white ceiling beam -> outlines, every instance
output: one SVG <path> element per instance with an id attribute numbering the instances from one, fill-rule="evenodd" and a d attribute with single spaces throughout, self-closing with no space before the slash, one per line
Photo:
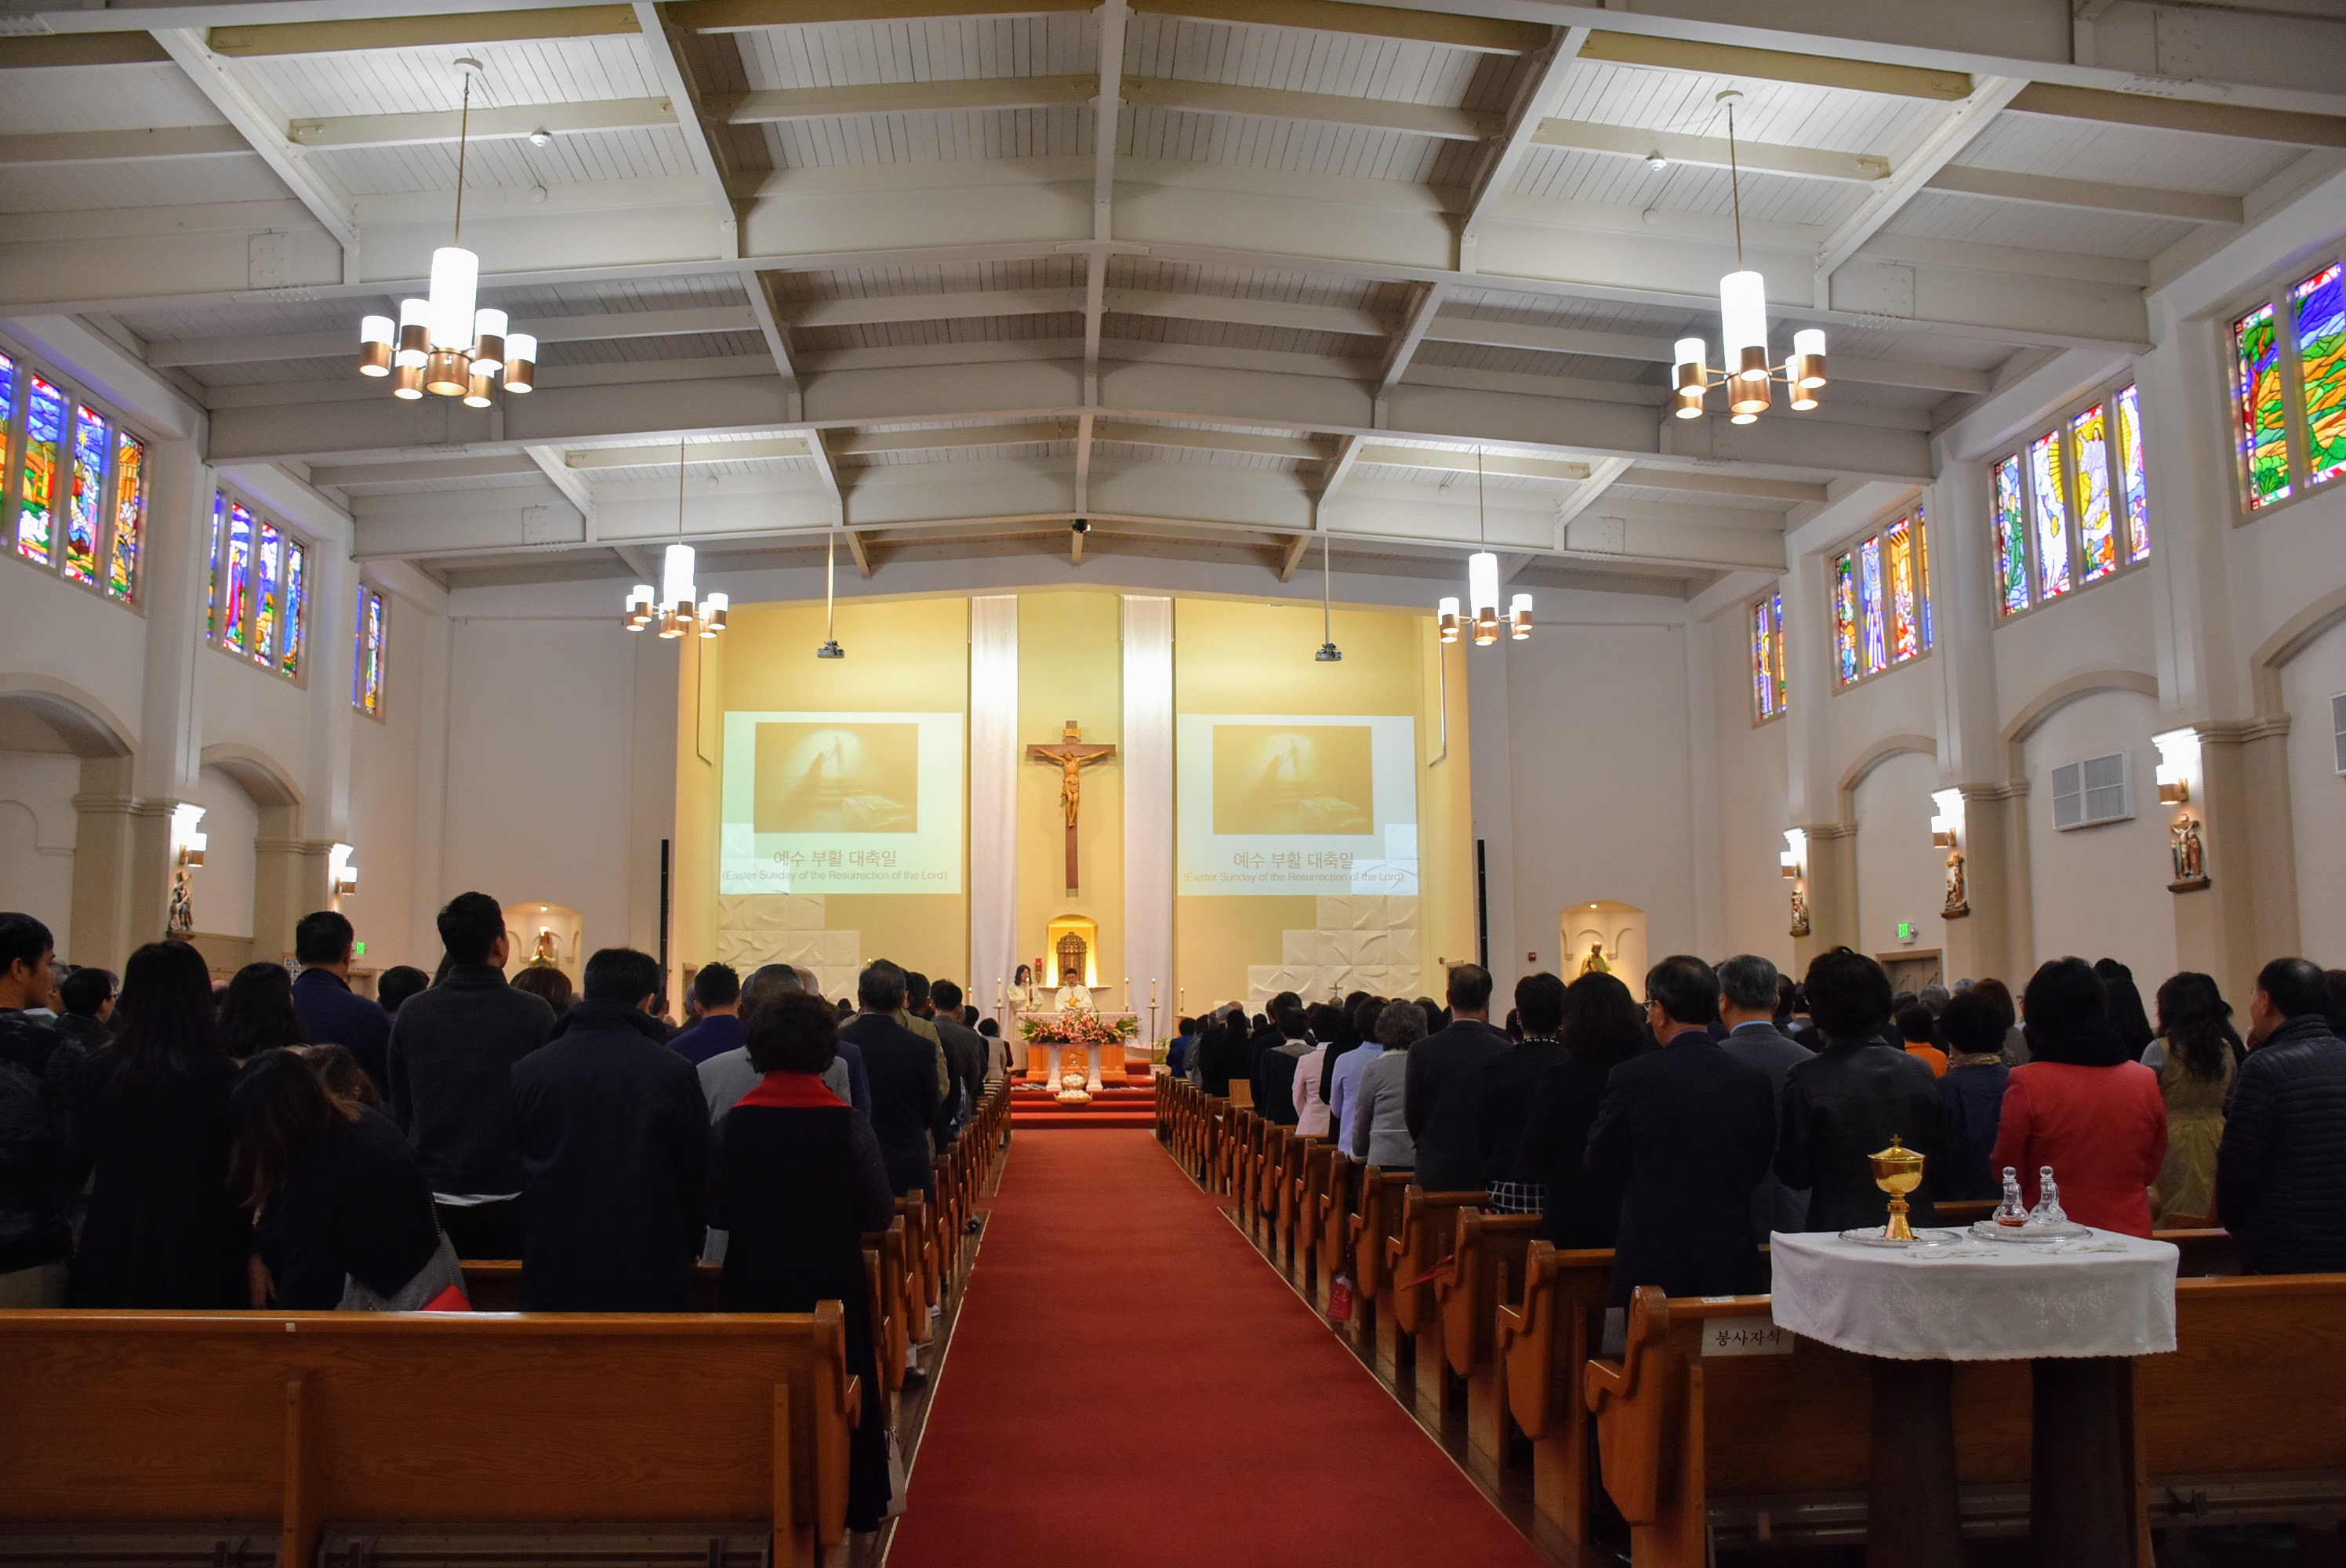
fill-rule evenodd
<path id="1" fill-rule="evenodd" d="M 1485 157 L 1459 216 L 1456 260 L 1462 270 L 1473 270 L 1482 229 L 1497 198 L 1512 191 L 1538 132 L 1545 125 L 1543 117 L 1590 33 L 1586 27 L 1575 27 L 1558 31 L 1533 61 L 1533 65 L 1508 111 L 1503 129 Z"/>
<path id="2" fill-rule="evenodd" d="M 766 90 L 730 95 L 712 95 L 707 102 L 712 117 L 736 126 L 776 124 L 842 117 L 1045 108 L 1089 101 L 1099 94 L 1097 77 L 1086 75 L 1019 76 Z"/>
<path id="3" fill-rule="evenodd" d="M 1737 139 L 1732 155 L 1726 137 L 1647 129 L 1553 117 L 1540 122 L 1529 137 L 1533 145 L 1644 159 L 1658 154 L 1672 162 L 1723 169 L 1734 163 L 1745 170 L 1846 183 L 1869 184 L 1890 177 L 1891 161 L 1883 157 Z"/>
<path id="4" fill-rule="evenodd" d="M 1617 482 L 1627 486 L 1803 504 L 1821 504 L 1830 498 L 1827 485 L 1708 471 L 1672 469 L 1637 465 L 1621 474 Z"/>
<path id="5" fill-rule="evenodd" d="M 830 434 L 827 444 L 832 454 L 841 458 L 917 451 L 964 450 L 1038 443 L 1067 440 L 1076 433 L 1075 421 L 1057 420 L 988 425 L 938 426 L 864 433 L 845 432 Z"/>
<path id="6" fill-rule="evenodd" d="M 141 64 L 169 63 L 170 57 L 145 33 L 66 33 L 0 37 L 0 71 Z"/>
<path id="7" fill-rule="evenodd" d="M 580 514 L 587 540 L 594 540 L 597 532 L 597 506 L 592 485 L 580 472 L 570 467 L 559 448 L 533 444 L 524 449 L 525 455 Z"/>
<path id="8" fill-rule="evenodd" d="M 1314 534 L 1301 533 L 1289 536 L 1281 550 L 1281 558 L 1277 573 L 1279 581 L 1283 584 L 1290 581 L 1302 558 L 1313 542 Z"/>
<path id="9" fill-rule="evenodd" d="M 860 575 L 868 580 L 873 574 L 874 566 L 869 545 L 863 535 L 852 526 L 844 530 L 846 542 Z"/>
<path id="10" fill-rule="evenodd" d="M 802 434 L 690 443 L 685 448 L 687 464 L 736 462 L 811 456 L 808 442 Z M 673 441 L 660 444 L 601 447 L 567 450 L 563 456 L 564 467 L 575 471 L 671 465 L 676 462 L 677 445 Z"/>
<path id="11" fill-rule="evenodd" d="M 2243 201 L 2233 196 L 2082 180 L 2035 174 L 1953 165 L 1941 169 L 1924 184 L 1927 190 L 2058 207 L 2236 226 L 2244 223 Z"/>
<path id="12" fill-rule="evenodd" d="M 219 125 L 144 129 L 44 133 L 0 137 L 0 167 L 76 165 L 148 159 L 175 159 L 224 156 L 250 156 L 253 149 L 233 125 Z"/>
<path id="13" fill-rule="evenodd" d="M 742 280 L 750 299 L 752 312 L 780 376 L 785 383 L 788 412 L 794 420 L 803 413 L 803 386 L 786 329 L 775 301 L 773 275 L 753 270 L 745 270 Z M 828 496 L 836 519 L 846 521 L 847 492 L 828 443 L 818 435 L 809 441 L 809 452 Z"/>
<path id="14" fill-rule="evenodd" d="M 1667 365 L 1674 350 L 1673 341 L 1666 337 L 1488 321 L 1445 313 L 1436 317 L 1428 334 L 1433 340 L 1592 357 L 1627 359 Z M 1862 359 L 1841 354 L 1828 361 L 1833 381 L 1984 395 L 1993 382 L 1989 372 L 1913 361 Z"/>
<path id="15" fill-rule="evenodd" d="M 751 331 L 757 324 L 754 313 L 749 307 L 720 306 L 635 312 L 620 312 L 522 321 L 515 323 L 521 330 L 534 331 L 542 344 L 614 339 L 696 335 Z M 352 331 L 320 331 L 219 338 L 149 341 L 147 362 L 158 368 L 214 364 L 256 363 L 355 354 L 355 339 Z M 494 300 L 494 280 L 484 294 Z"/>
<path id="16" fill-rule="evenodd" d="M 208 42 L 212 53 L 230 57 L 293 56 L 617 36 L 638 31 L 638 15 L 628 4 L 606 4 L 501 11 L 486 10 L 442 15 L 398 15 L 211 27 Z"/>
<path id="17" fill-rule="evenodd" d="M 1535 25 L 1473 15 L 1331 0 L 1135 0 L 1132 10 L 1246 25 L 1291 28 L 1429 44 L 1490 54 L 1518 55 L 1530 54 L 1546 43 L 1547 29 Z"/>
<path id="18" fill-rule="evenodd" d="M 1368 441 L 1358 452 L 1355 462 L 1371 465 L 1473 473 L 1478 470 L 1475 452 L 1393 445 Z M 1531 457 L 1485 450 L 1481 456 L 1481 472 L 1488 474 L 1576 483 L 1587 481 L 1592 472 L 1588 462 Z"/>
<path id="19" fill-rule="evenodd" d="M 1440 311 L 1447 291 L 1442 284 L 1425 285 L 1384 353 L 1376 385 L 1376 394 L 1381 401 L 1402 380 Z"/>
<path id="20" fill-rule="evenodd" d="M 1186 80 L 1133 77 L 1122 82 L 1122 97 L 1134 107 L 1344 126 L 1454 141 L 1480 142 L 1498 136 L 1504 128 L 1504 117 L 1494 114 L 1345 96 L 1230 86 Z"/>
<path id="21" fill-rule="evenodd" d="M 1384 338 L 1392 329 L 1392 321 L 1367 310 L 1346 307 L 1311 305 L 1282 300 L 1246 299 L 1224 295 L 1117 289 L 1106 290 L 1104 304 L 1108 311 L 1173 319 L 1237 323 L 1280 329 Z"/>
<path id="22" fill-rule="evenodd" d="M 687 0 L 674 8 L 678 23 L 699 33 L 747 32 L 767 28 L 841 23 L 874 25 L 933 19 L 1026 16 L 1096 10 L 1099 0 Z"/>
<path id="23" fill-rule="evenodd" d="M 528 455 L 490 454 L 439 462 L 403 461 L 392 463 L 317 466 L 311 469 L 308 483 L 320 489 L 361 486 L 413 484 L 417 482 L 518 476 L 536 472 L 538 466 Z"/>
<path id="24" fill-rule="evenodd" d="M 1588 60 L 1712 76 L 1751 78 L 1944 102 L 1957 102 L 1971 96 L 1974 85 L 1968 73 L 1852 58 L 1751 47 L 1673 36 L 1605 31 L 1595 33 L 1580 51 Z"/>
<path id="25" fill-rule="evenodd" d="M 801 330 L 839 326 L 1073 312 L 1085 309 L 1084 290 L 1076 289 L 974 290 L 914 295 L 885 295 L 781 303 L 789 326 Z"/>
<path id="26" fill-rule="evenodd" d="M 1306 461 L 1321 461 L 1328 455 L 1324 443 L 1307 438 L 1101 420 L 1096 425 L 1094 438 L 1099 442 L 1173 449 L 1225 451 Z"/>
<path id="27" fill-rule="evenodd" d="M 2113 91 L 2039 81 L 2028 87 L 2007 106 L 2014 112 L 2320 148 L 2346 148 L 2346 117 Z M 2237 25 L 2238 15 L 2225 25 Z"/>
<path id="28" fill-rule="evenodd" d="M 665 16 L 665 7 L 654 0 L 636 0 L 631 8 L 655 76 L 675 108 L 692 167 L 718 219 L 719 242 L 724 257 L 730 259 L 740 256 L 739 215 L 729 189 L 728 170 L 704 124 L 700 87 L 687 67 Z"/>
<path id="29" fill-rule="evenodd" d="M 1882 231 L 1927 183 L 1989 127 L 1995 117 L 2027 85 L 2018 77 L 1988 77 L 1980 82 L 1976 91 L 1952 110 L 1914 151 L 1900 161 L 1890 178 L 1879 184 L 1854 212 L 1835 226 L 1820 247 L 1814 269 L 1816 303 L 1821 308 L 1831 303 L 1832 274 L 1873 236 Z"/>
<path id="30" fill-rule="evenodd" d="M 1086 253 L 1086 277 L 1083 293 L 1084 346 L 1080 389 L 1083 411 L 1077 423 L 1073 476 L 1073 505 L 1079 517 L 1091 509 L 1090 484 L 1100 392 L 1100 365 L 1107 306 L 1106 285 L 1115 227 L 1117 166 L 1125 88 L 1124 58 L 1130 10 L 1125 0 L 1104 0 L 1097 13 L 1097 96 L 1094 102 L 1091 236 L 1093 243 Z M 1080 531 L 1072 536 L 1072 561 L 1080 565 L 1085 540 Z"/>
<path id="31" fill-rule="evenodd" d="M 665 97 L 639 97 L 474 108 L 466 126 L 460 110 L 294 119 L 287 127 L 287 139 L 301 148 L 342 149 L 456 143 L 462 131 L 474 140 L 522 139 L 540 131 L 561 135 L 674 126 L 676 118 L 671 100 Z"/>
<path id="32" fill-rule="evenodd" d="M 347 195 L 309 159 L 309 154 L 287 142 L 278 122 L 192 29 L 157 30 L 151 36 L 179 66 L 190 83 L 240 135 L 342 249 L 343 282 L 354 281 L 358 276 L 359 229 Z"/>

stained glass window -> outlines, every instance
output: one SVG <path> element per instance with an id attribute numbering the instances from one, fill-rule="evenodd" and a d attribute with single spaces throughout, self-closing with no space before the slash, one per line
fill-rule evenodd
<path id="1" fill-rule="evenodd" d="M 278 618 L 280 613 L 280 586 L 281 537 L 277 527 L 264 522 L 260 525 L 252 644 L 253 657 L 266 666 L 270 660 L 275 648 Z"/>
<path id="2" fill-rule="evenodd" d="M 1923 645 L 1920 599 L 1917 592 L 1914 532 L 1911 519 L 1902 519 L 1883 533 L 1882 547 L 1887 572 L 1887 612 L 1890 662 L 1902 662 L 1917 656 Z"/>
<path id="3" fill-rule="evenodd" d="M 381 718 L 382 710 L 386 621 L 386 607 L 380 593 L 362 583 L 358 590 L 353 667 L 352 699 L 357 709 L 370 716 Z"/>
<path id="4" fill-rule="evenodd" d="M 1884 590 L 1881 542 L 1878 537 L 1866 540 L 1859 548 L 1858 588 L 1862 617 L 1863 667 L 1865 673 L 1872 675 L 1889 665 L 1886 636 Z"/>
<path id="5" fill-rule="evenodd" d="M 1780 592 L 1772 592 L 1751 604 L 1751 647 L 1755 718 L 1763 721 L 1781 715 L 1786 710 L 1785 658 L 1782 638 L 1782 601 Z"/>
<path id="6" fill-rule="evenodd" d="M 26 558 L 46 565 L 52 559 L 55 509 L 58 495 L 58 470 L 66 417 L 66 401 L 59 390 L 35 373 L 30 376 L 16 537 L 17 551 Z"/>
<path id="7" fill-rule="evenodd" d="M 2118 470 L 2125 507 L 2127 561 L 2131 564 L 2148 559 L 2150 552 L 2147 494 L 2147 479 L 2137 387 L 2129 382 L 2116 393 L 2118 432 Z"/>
<path id="8" fill-rule="evenodd" d="M 2067 592 L 2071 586 L 2070 551 L 2060 434 L 2057 429 L 2031 443 L 2028 448 L 2032 494 L 2036 514 L 2035 539 L 2037 555 L 2037 588 L 2039 599 L 2049 599 Z"/>
<path id="9" fill-rule="evenodd" d="M 219 635 L 221 646 L 232 651 L 243 652 L 247 645 L 248 574 L 251 565 L 254 521 L 250 513 L 241 504 L 232 502 L 229 504 L 225 544 L 220 553 L 219 599 L 221 606 Z"/>
<path id="10" fill-rule="evenodd" d="M 216 640 L 219 636 L 224 596 L 224 585 L 220 568 L 227 503 L 224 495 L 216 492 L 211 525 L 208 569 L 209 587 L 206 629 L 207 640 Z"/>
<path id="11" fill-rule="evenodd" d="M 2253 510 L 2288 497 L 2290 493 L 2285 403 L 2274 308 L 2267 303 L 2236 321 L 2233 330 L 2237 373 L 2236 401 L 2239 445 L 2249 508 Z"/>
<path id="12" fill-rule="evenodd" d="M 2317 484 L 2346 470 L 2346 284 L 2340 266 L 2334 263 L 2295 285 L 2290 291 L 2304 407 L 2307 452 L 2306 472 L 2309 484 Z"/>
<path id="13" fill-rule="evenodd" d="M 5 518 L 9 475 L 12 470 L 14 423 L 17 378 L 15 362 L 5 353 L 0 353 L 0 521 Z"/>
<path id="14" fill-rule="evenodd" d="M 278 660 L 279 671 L 291 678 L 300 677 L 303 640 L 303 615 L 306 599 L 306 550 L 299 542 L 287 539 L 284 575 L 284 612 L 282 643 Z"/>
<path id="15" fill-rule="evenodd" d="M 136 601 L 146 507 L 146 443 L 128 433 L 117 431 L 113 493 L 113 533 L 109 548 L 107 589 L 110 596 L 126 601 Z"/>
<path id="16" fill-rule="evenodd" d="M 1918 507 L 1912 517 L 1916 584 L 1922 648 L 1926 650 L 1934 646 L 1933 612 L 1932 595 L 1927 520 L 1925 512 Z"/>
<path id="17" fill-rule="evenodd" d="M 1833 573 L 1833 603 L 1836 657 L 1839 678 L 1845 685 L 1859 678 L 1859 622 L 1853 553 L 1844 552 L 1835 559 Z"/>
<path id="18" fill-rule="evenodd" d="M 72 471 L 63 565 L 67 578 L 88 584 L 97 579 L 99 541 L 104 524 L 105 478 L 109 431 L 106 418 L 86 405 L 75 406 Z"/>
<path id="19" fill-rule="evenodd" d="M 2021 459 L 2015 453 L 2000 460 L 1994 472 L 1994 531 L 2000 615 L 2009 616 L 2028 608 L 2030 598 L 2025 517 L 2022 492 Z"/>
<path id="20" fill-rule="evenodd" d="M 2092 582 L 2116 570 L 2118 565 L 2115 519 L 2112 513 L 2105 405 L 2097 402 L 2070 422 L 2073 468 L 2076 477 L 2076 501 L 2084 581 Z"/>

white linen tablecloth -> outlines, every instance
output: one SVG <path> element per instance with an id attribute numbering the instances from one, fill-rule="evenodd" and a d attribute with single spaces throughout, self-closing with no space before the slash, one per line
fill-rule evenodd
<path id="1" fill-rule="evenodd" d="M 2175 1350 L 2178 1248 L 2167 1243 L 2096 1230 L 2095 1243 L 2124 1243 L 2120 1250 L 2057 1250 L 2051 1245 L 1971 1241 L 1958 1257 L 1861 1245 L 1831 1233 L 1776 1233 L 1770 1239 L 1773 1320 L 1788 1330 L 1852 1352 L 1888 1359 L 1974 1360 L 2138 1356 Z"/>

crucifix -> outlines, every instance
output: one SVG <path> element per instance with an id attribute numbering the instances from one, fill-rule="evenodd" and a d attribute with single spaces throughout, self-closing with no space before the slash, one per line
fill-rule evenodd
<path id="1" fill-rule="evenodd" d="M 1063 769 L 1062 802 L 1066 832 L 1066 887 L 1070 891 L 1078 888 L 1076 837 L 1080 793 L 1080 768 L 1115 756 L 1115 745 L 1080 743 L 1078 721 L 1066 720 L 1062 742 L 1054 745 L 1030 744 L 1025 750 L 1030 759 L 1056 764 Z"/>

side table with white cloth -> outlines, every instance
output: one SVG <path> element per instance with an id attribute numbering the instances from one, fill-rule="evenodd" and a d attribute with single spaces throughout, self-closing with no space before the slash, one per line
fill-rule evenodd
<path id="1" fill-rule="evenodd" d="M 1828 1233 L 1775 1234 L 1770 1239 L 1773 1321 L 1788 1330 L 1873 1359 L 1873 1430 L 1901 1436 L 1874 1442 L 1868 1563 L 1956 1568 L 1962 1563 L 1954 1464 L 1952 1362 L 2029 1359 L 2033 1383 L 2031 1511 L 2036 1561 L 2066 1568 L 2133 1568 L 2138 1558 L 2132 1422 L 2133 1358 L 2175 1351 L 2178 1251 L 2171 1244 L 2096 1230 L 2076 1240 L 2018 1242 L 1977 1239 L 1963 1231 L 1922 1232 L 1926 1242 L 1903 1247 L 1871 1245 Z"/>

